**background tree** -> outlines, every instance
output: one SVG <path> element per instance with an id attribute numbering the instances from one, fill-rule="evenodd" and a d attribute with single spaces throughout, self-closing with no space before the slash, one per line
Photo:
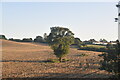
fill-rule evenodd
<path id="1" fill-rule="evenodd" d="M 92 43 L 97 41 L 95 39 L 91 39 L 89 40 L 90 44 L 94 44 Z"/>
<path id="2" fill-rule="evenodd" d="M 47 33 L 44 33 L 43 37 L 44 35 L 44 42 L 48 41 L 47 40 L 47 35 L 48 37 Z"/>
<path id="3" fill-rule="evenodd" d="M 32 38 L 23 38 L 22 42 L 32 42 L 33 41 Z"/>
<path id="4" fill-rule="evenodd" d="M 20 39 L 17 39 L 9 38 L 9 40 L 19 42 L 24 42 Z"/>
<path id="5" fill-rule="evenodd" d="M 109 42 L 105 39 L 100 39 L 100 42 L 105 42 L 103 43 Z"/>
<path id="6" fill-rule="evenodd" d="M 6 35 L 0 35 L 0 39 L 4 39 L 6 40 L 8 39 L 4 36 Z"/>
<path id="7" fill-rule="evenodd" d="M 120 68 L 119 70 L 120 60 L 120 42 L 118 41 L 117 40 L 117 45 L 113 47 L 115 48 L 113 49 L 110 48 L 112 47 L 108 47 L 108 49 L 109 49 L 107 53 L 102 54 L 104 60 L 101 61 L 102 65 L 101 63 L 101 68 L 99 69 L 105 70 L 109 72 L 113 72 L 114 74 L 114 78 L 119 78 L 120 74 Z"/>
<path id="8" fill-rule="evenodd" d="M 75 38 L 74 40 L 74 44 L 78 46 L 80 48 L 82 48 L 80 47 L 84 45 L 82 45 L 83 43 L 79 38 Z"/>
<path id="9" fill-rule="evenodd" d="M 82 42 L 79 38 L 75 38 L 74 40 L 74 44 L 76 44 L 76 45 L 81 43 Z"/>
<path id="10" fill-rule="evenodd" d="M 42 36 L 36 36 L 36 39 L 35 37 L 34 42 L 36 42 L 40 43 L 44 42 L 44 40 Z"/>
<path id="11" fill-rule="evenodd" d="M 69 53 L 69 51 L 70 45 L 74 43 L 74 36 L 72 35 L 74 35 L 68 28 L 58 27 L 54 27 L 50 28 L 51 30 L 51 31 L 47 38 L 47 41 L 52 48 L 54 52 L 54 53 L 56 56 L 57 58 L 58 56 L 60 63 L 62 61 L 62 57 L 66 56 L 65 55 Z"/>

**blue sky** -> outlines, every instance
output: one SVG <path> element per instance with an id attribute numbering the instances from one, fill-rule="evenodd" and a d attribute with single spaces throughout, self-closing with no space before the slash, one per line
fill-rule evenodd
<path id="1" fill-rule="evenodd" d="M 114 22 L 114 18 L 117 17 L 117 7 L 114 6 L 118 3 L 114 2 L 4 2 L 6 3 L 2 3 L 2 12 L 2 33 L 0 34 L 5 34 L 7 38 L 19 38 L 21 39 L 25 37 L 29 38 L 30 37 L 34 38 L 39 35 L 43 36 L 44 33 L 48 33 L 48 35 L 50 31 L 50 27 L 59 26 L 68 27 L 74 34 L 75 32 L 75 37 L 79 37 L 82 40 L 86 40 L 94 38 L 94 39 L 98 40 L 102 38 L 104 38 L 108 40 L 116 40 L 118 37 L 118 30 L 117 23 Z"/>

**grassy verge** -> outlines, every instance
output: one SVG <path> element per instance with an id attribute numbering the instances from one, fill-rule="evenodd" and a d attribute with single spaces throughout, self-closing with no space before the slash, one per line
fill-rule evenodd
<path id="1" fill-rule="evenodd" d="M 87 47 L 99 48 L 106 48 L 106 46 L 98 45 L 87 45 Z"/>
<path id="2" fill-rule="evenodd" d="M 107 52 L 106 46 L 98 45 L 87 45 L 83 47 L 80 47 L 79 51 L 80 50 L 85 50 L 92 51 L 103 52 Z"/>

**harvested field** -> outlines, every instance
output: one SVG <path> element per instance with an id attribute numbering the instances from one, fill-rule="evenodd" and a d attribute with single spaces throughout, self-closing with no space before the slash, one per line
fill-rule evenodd
<path id="1" fill-rule="evenodd" d="M 107 72 L 103 70 L 100 70 L 98 69 L 100 65 L 99 66 L 99 62 L 102 58 L 97 55 L 102 54 L 101 52 L 97 52 L 89 51 L 78 50 L 74 48 L 72 48 L 70 49 L 70 53 L 65 57 L 63 58 L 68 59 L 70 59 L 70 61 L 59 63 L 46 63 L 45 61 L 48 59 L 56 59 L 56 57 L 53 53 L 52 49 L 47 45 L 41 44 L 29 43 L 15 42 L 6 40 L 2 40 L 2 59 L 0 63 L 2 63 L 2 77 L 5 78 L 24 78 L 28 77 L 33 78 L 33 77 L 38 78 L 107 78 L 113 74 Z M 87 54 L 87 56 L 80 56 L 80 54 Z M 89 63 L 90 64 L 85 64 L 85 63 Z"/>

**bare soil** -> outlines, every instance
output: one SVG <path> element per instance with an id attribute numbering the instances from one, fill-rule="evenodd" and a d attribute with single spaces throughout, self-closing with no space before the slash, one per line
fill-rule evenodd
<path id="1" fill-rule="evenodd" d="M 102 58 L 97 55 L 102 54 L 102 52 L 85 51 L 81 50 L 77 50 L 76 48 L 72 48 L 70 49 L 70 53 L 65 57 L 63 58 L 68 59 L 70 59 L 70 61 L 58 63 L 46 63 L 47 59 L 56 59 L 56 57 L 53 53 L 52 49 L 47 45 L 43 44 L 27 43 L 19 42 L 15 42 L 6 40 L 2 40 L 2 59 L 0 62 L 1 64 L 2 62 L 2 77 L 5 78 L 27 78 L 25 77 L 34 78 L 32 77 L 39 78 L 107 78 L 113 74 L 107 72 L 107 71 L 97 69 L 100 67 L 99 63 Z M 80 54 L 86 54 L 89 56 L 80 56 Z M 88 64 L 88 65 L 86 64 L 87 62 Z"/>

